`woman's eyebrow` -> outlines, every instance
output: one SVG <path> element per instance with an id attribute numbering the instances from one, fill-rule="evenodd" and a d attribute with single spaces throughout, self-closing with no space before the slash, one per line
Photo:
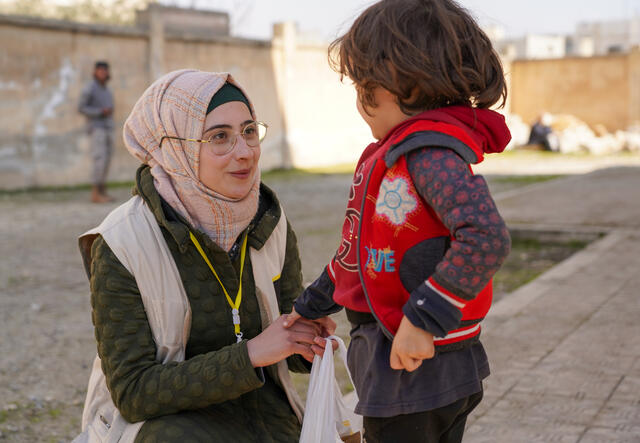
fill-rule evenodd
<path id="1" fill-rule="evenodd" d="M 227 128 L 231 129 L 232 127 L 231 125 L 227 124 L 217 124 L 219 125 L 215 125 L 205 130 L 204 133 L 205 133 L 211 130 L 221 128 Z M 241 122 L 241 126 L 245 126 L 255 122 L 255 120 L 247 120 L 242 123 Z"/>
<path id="2" fill-rule="evenodd" d="M 232 128 L 231 125 L 227 124 L 217 124 L 219 125 L 215 125 L 209 128 L 204 131 L 205 133 L 211 130 L 221 128 Z"/>

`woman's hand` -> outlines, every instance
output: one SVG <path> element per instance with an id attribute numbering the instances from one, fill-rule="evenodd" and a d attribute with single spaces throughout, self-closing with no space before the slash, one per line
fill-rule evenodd
<path id="1" fill-rule="evenodd" d="M 337 326 L 335 322 L 328 316 L 319 318 L 314 320 L 310 320 L 303 317 L 295 311 L 295 308 L 293 308 L 291 313 L 287 315 L 285 320 L 284 327 L 289 328 L 293 326 L 297 322 L 300 320 L 310 321 L 319 325 L 322 327 L 322 337 L 326 337 L 334 334 Z"/>
<path id="2" fill-rule="evenodd" d="M 249 357 L 254 367 L 262 367 L 274 364 L 294 354 L 299 354 L 308 361 L 313 361 L 314 353 L 311 346 L 319 347 L 315 344 L 314 339 L 322 334 L 322 326 L 314 321 L 302 319 L 285 329 L 284 325 L 287 315 L 281 315 L 277 320 L 270 325 L 259 335 L 248 341 L 247 346 Z"/>
<path id="3" fill-rule="evenodd" d="M 327 337 L 334 334 L 337 326 L 335 322 L 328 316 L 313 320 L 306 319 L 296 312 L 294 307 L 291 313 L 286 316 L 284 327 L 287 328 L 291 328 L 300 321 L 311 322 L 320 326 L 323 332 L 314 338 L 315 344 L 310 347 L 313 353 L 322 357 L 326 343 L 325 337 Z M 333 351 L 337 349 L 338 345 L 337 341 L 332 341 Z"/>
<path id="4" fill-rule="evenodd" d="M 406 316 L 403 316 L 399 327 L 393 341 L 390 356 L 390 365 L 392 369 L 400 370 L 404 369 L 410 372 L 414 371 L 421 365 L 423 360 L 432 358 L 435 354 L 434 341 L 434 336 L 430 333 L 413 325 Z"/>

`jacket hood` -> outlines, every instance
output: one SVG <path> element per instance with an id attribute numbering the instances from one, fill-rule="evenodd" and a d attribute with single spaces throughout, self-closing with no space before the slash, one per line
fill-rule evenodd
<path id="1" fill-rule="evenodd" d="M 450 147 L 469 163 L 477 164 L 483 160 L 485 154 L 502 152 L 511 139 L 511 134 L 505 122 L 504 116 L 498 112 L 486 109 L 479 109 L 466 106 L 451 106 L 423 112 L 401 123 L 391 130 L 379 144 L 390 143 L 391 147 L 385 159 L 388 165 L 394 164 L 399 156 L 419 147 L 432 146 Z"/>

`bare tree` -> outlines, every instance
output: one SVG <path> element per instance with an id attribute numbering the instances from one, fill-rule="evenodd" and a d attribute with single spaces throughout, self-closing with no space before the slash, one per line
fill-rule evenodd
<path id="1" fill-rule="evenodd" d="M 17 14 L 93 23 L 128 24 L 134 21 L 136 10 L 145 8 L 157 0 L 75 0 L 68 4 L 63 5 L 53 4 L 44 0 L 13 0 L 0 5 L 0 13 L 7 14 Z"/>
<path id="2" fill-rule="evenodd" d="M 255 0 L 240 0 L 235 2 L 235 10 L 231 12 L 231 30 L 233 34 L 244 25 L 249 17 L 251 12 L 255 5 Z"/>

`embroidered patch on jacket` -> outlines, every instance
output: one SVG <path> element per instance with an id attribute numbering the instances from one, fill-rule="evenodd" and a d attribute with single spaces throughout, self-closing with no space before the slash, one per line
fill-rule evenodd
<path id="1" fill-rule="evenodd" d="M 396 271 L 395 262 L 395 251 L 388 247 L 381 249 L 372 248 L 365 246 L 365 250 L 367 251 L 367 261 L 365 267 L 369 276 L 373 279 L 377 278 L 376 272 L 377 273 L 381 272 L 392 273 Z"/>
<path id="2" fill-rule="evenodd" d="M 401 225 L 406 222 L 407 217 L 417 206 L 417 200 L 409 191 L 409 186 L 406 180 L 400 177 L 391 180 L 386 177 L 381 184 L 376 206 L 376 213 L 385 216 L 395 225 Z"/>

